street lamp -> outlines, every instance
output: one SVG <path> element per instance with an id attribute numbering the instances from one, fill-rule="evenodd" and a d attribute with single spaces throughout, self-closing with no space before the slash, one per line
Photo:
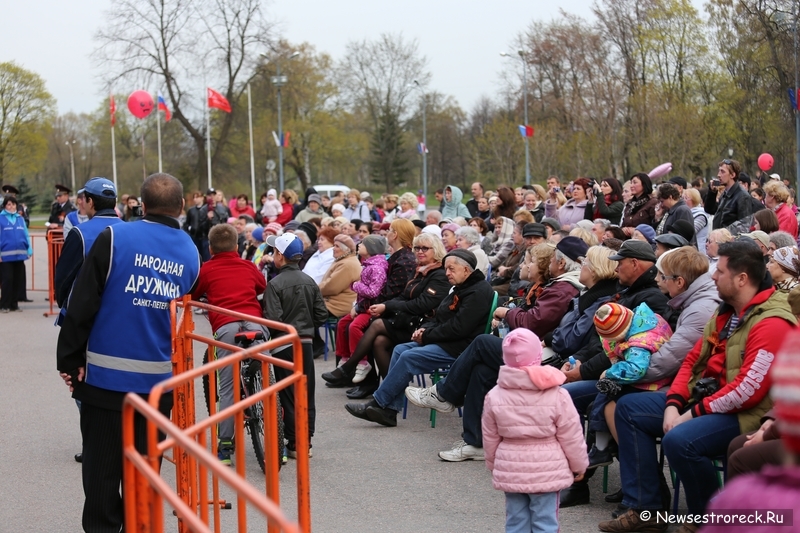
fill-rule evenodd
<path id="1" fill-rule="evenodd" d="M 412 85 L 410 86 L 422 92 L 422 108 L 423 144 L 422 154 L 423 162 L 423 196 L 427 202 L 427 152 L 426 127 L 426 114 L 427 100 L 422 88 L 418 80 L 414 80 Z"/>
<path id="2" fill-rule="evenodd" d="M 288 81 L 288 77 L 281 74 L 281 64 L 282 56 L 278 56 L 276 63 L 276 75 L 270 78 L 271 83 L 277 88 L 278 125 L 279 143 L 279 161 L 278 165 L 279 169 L 279 191 L 284 190 L 284 167 L 283 144 L 282 118 L 281 89 Z M 300 52 L 294 52 L 285 60 L 292 60 L 300 56 Z M 270 59 L 262 53 L 261 58 Z"/>
<path id="3" fill-rule="evenodd" d="M 518 54 L 523 64 L 523 84 L 524 114 L 524 119 L 526 128 L 528 124 L 527 84 L 527 62 L 525 58 L 525 52 L 522 50 L 518 50 Z M 530 185 L 531 181 L 529 158 L 529 138 L 526 134 L 524 137 L 525 149 L 525 159 L 526 181 L 526 185 Z M 499 54 L 503 57 L 512 57 L 514 56 L 506 52 L 502 52 Z"/>
<path id="4" fill-rule="evenodd" d="M 73 140 L 65 142 L 69 149 L 70 154 L 71 176 L 71 187 L 73 191 L 76 190 L 75 177 L 74 156 L 73 149 L 73 145 L 77 141 Z"/>

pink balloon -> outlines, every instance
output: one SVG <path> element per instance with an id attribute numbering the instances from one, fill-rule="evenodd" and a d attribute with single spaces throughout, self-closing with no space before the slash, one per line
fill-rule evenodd
<path id="1" fill-rule="evenodd" d="M 760 169 L 765 172 L 769 170 L 773 167 L 774 163 L 774 158 L 768 153 L 762 153 L 758 158 L 757 162 Z"/>
<path id="2" fill-rule="evenodd" d="M 130 111 L 135 117 L 142 119 L 148 116 L 154 110 L 154 102 L 152 96 L 147 92 L 143 90 L 137 90 L 129 96 L 127 104 Z"/>
<path id="3" fill-rule="evenodd" d="M 648 175 L 651 179 L 657 179 L 662 177 L 668 174 L 672 171 L 672 165 L 669 161 L 656 167 L 649 172 Z"/>

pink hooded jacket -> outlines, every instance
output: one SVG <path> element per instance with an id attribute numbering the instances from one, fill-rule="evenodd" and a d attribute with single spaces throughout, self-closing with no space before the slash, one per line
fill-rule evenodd
<path id="1" fill-rule="evenodd" d="M 530 366 L 519 368 L 501 365 L 497 385 L 486 396 L 482 421 L 484 450 L 486 465 L 493 474 L 494 489 L 515 493 L 542 493 L 555 492 L 570 486 L 574 479 L 573 473 L 584 473 L 588 465 L 586 446 L 578 414 L 567 391 L 559 387 L 565 380 L 564 374 L 551 366 Z"/>

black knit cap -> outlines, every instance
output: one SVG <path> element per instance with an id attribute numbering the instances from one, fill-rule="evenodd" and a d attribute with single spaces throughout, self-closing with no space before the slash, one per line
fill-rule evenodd
<path id="1" fill-rule="evenodd" d="M 477 266 L 477 259 L 474 253 L 468 250 L 457 248 L 448 253 L 443 260 L 441 264 L 445 264 L 447 258 L 452 256 L 460 258 L 466 261 L 474 271 Z"/>
<path id="2" fill-rule="evenodd" d="M 315 243 L 317 240 L 317 229 L 315 225 L 309 222 L 304 222 L 299 225 L 298 229 L 304 231 L 309 238 L 312 243 Z"/>

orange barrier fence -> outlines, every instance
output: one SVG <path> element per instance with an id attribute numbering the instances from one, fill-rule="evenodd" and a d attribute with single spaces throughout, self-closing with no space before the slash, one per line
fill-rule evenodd
<path id="1" fill-rule="evenodd" d="M 36 289 L 35 286 L 33 273 L 35 265 L 33 260 L 30 261 L 31 265 L 31 279 L 33 290 L 48 290 L 49 312 L 44 312 L 44 316 L 51 316 L 59 313 L 59 309 L 55 301 L 55 289 L 54 282 L 56 265 L 61 254 L 64 242 L 63 228 L 54 228 L 47 231 L 46 236 L 38 235 L 31 235 L 32 239 L 46 237 L 47 242 L 48 260 L 48 278 L 47 289 Z M 32 249 L 34 247 L 32 240 Z"/>
<path id="2" fill-rule="evenodd" d="M 177 515 L 179 532 L 207 533 L 221 531 L 220 509 L 230 507 L 219 495 L 220 481 L 237 494 L 237 532 L 247 533 L 247 504 L 266 517 L 269 533 L 281 531 L 310 533 L 309 440 L 308 430 L 307 379 L 302 370 L 302 348 L 299 337 L 293 327 L 193 301 L 186 297 L 183 302 L 173 301 L 171 307 L 173 330 L 173 377 L 153 387 L 147 402 L 137 395 L 127 394 L 123 408 L 123 437 L 125 521 L 127 531 L 161 533 L 164 525 L 163 504 L 168 503 Z M 285 517 L 280 507 L 278 429 L 267 416 L 277 412 L 277 392 L 294 384 L 297 460 L 297 523 L 293 523 Z M 243 349 L 194 333 L 193 308 L 200 308 L 267 326 L 274 330 L 287 332 L 285 336 Z M 244 411 L 259 402 L 263 402 L 266 476 L 264 494 L 249 484 L 245 477 L 245 452 Z M 201 421 L 196 421 L 194 383 L 205 375 L 213 384 L 216 371 L 225 366 L 233 367 L 234 405 L 215 413 L 214 402 L 210 402 L 211 415 Z M 267 364 L 283 367 L 293 372 L 288 377 L 268 386 L 262 386 L 260 391 L 243 399 L 239 395 L 240 362 L 246 359 L 260 360 L 263 370 L 262 376 L 269 376 Z M 220 420 L 234 417 L 235 471 L 221 464 L 216 455 L 216 427 Z M 194 368 L 193 340 L 212 346 L 234 350 L 231 355 Z M 134 445 L 134 413 L 140 414 L 147 422 L 147 455 L 141 455 Z M 176 488 L 172 488 L 159 474 L 159 460 L 170 448 L 176 468 Z M 159 400 L 170 391 L 175 395 L 172 422 L 158 411 Z M 264 353 L 289 344 L 293 347 L 294 362 L 283 361 Z M 213 507 L 213 530 L 209 526 L 209 507 Z M 158 432 L 164 433 L 165 439 L 159 443 Z M 209 497 L 209 475 L 211 479 L 211 493 Z"/>

